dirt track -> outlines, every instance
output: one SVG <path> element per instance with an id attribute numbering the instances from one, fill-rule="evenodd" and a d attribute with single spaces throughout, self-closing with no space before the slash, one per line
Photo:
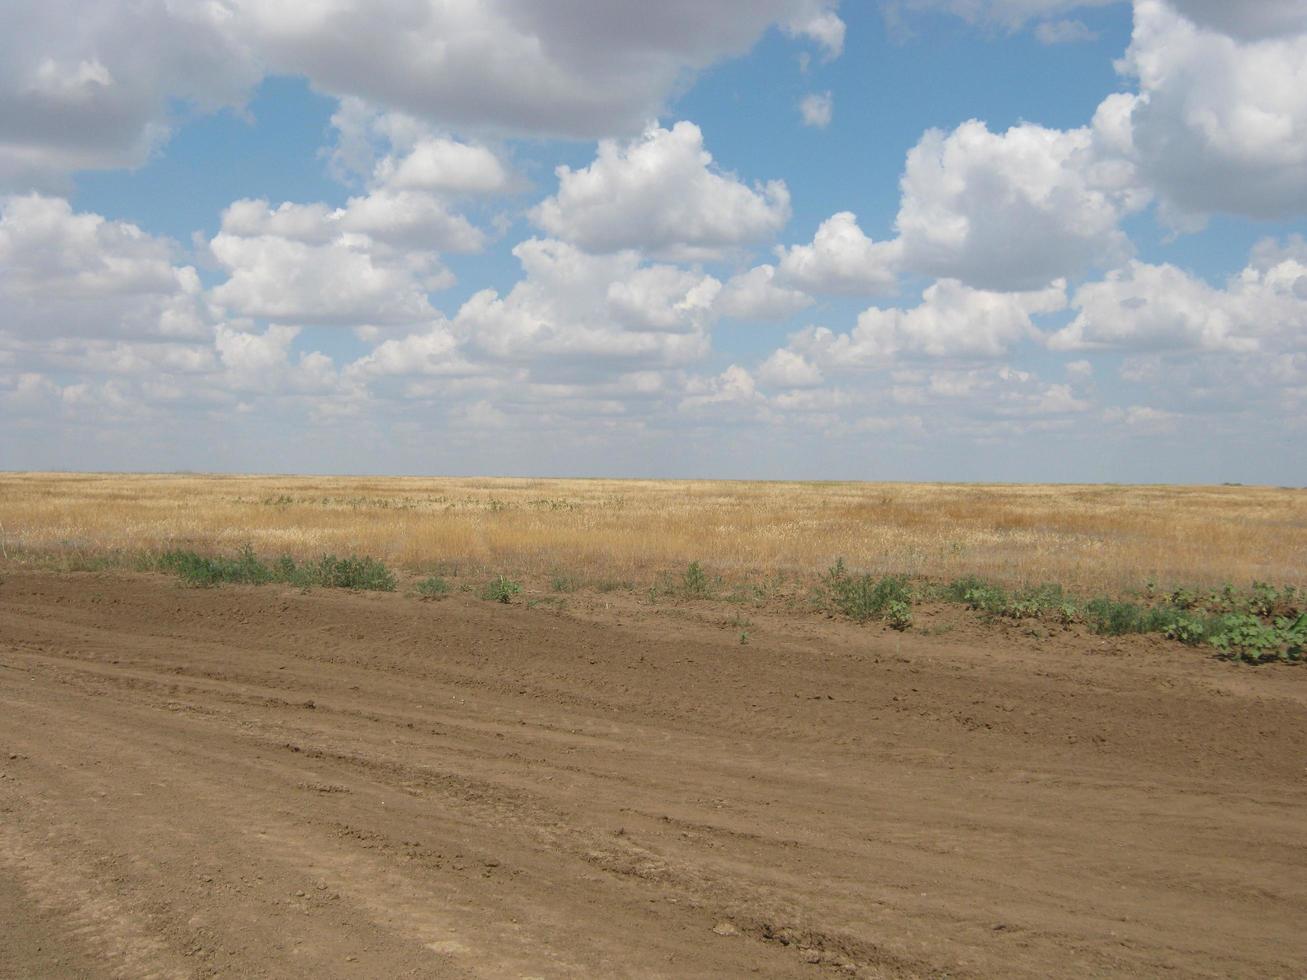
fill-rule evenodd
<path id="1" fill-rule="evenodd" d="M 457 597 L 444 601 L 261 588 L 186 589 L 163 577 L 44 574 L 14 570 L 0 583 L 0 923 L 0 976 L 598 976 L 1299 976 L 1307 975 L 1307 672 L 1302 668 L 1238 668 L 1171 644 L 1064 636 L 1042 639 L 961 624 L 944 636 L 901 635 L 803 617 L 756 617 L 747 646 L 700 607 L 664 610 L 599 600 L 563 615 Z"/>

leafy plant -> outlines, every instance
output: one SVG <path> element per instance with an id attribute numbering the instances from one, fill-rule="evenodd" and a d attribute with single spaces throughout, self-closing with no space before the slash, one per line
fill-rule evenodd
<path id="1" fill-rule="evenodd" d="M 912 626 L 912 614 L 910 604 L 904 601 L 895 599 L 888 603 L 885 610 L 885 618 L 889 626 L 895 630 L 904 631 Z"/>
<path id="2" fill-rule="evenodd" d="M 521 593 L 522 589 L 520 583 L 514 581 L 501 574 L 487 584 L 482 592 L 482 598 L 487 600 L 496 601 L 507 604 L 512 601 L 512 597 Z"/>
<path id="3" fill-rule="evenodd" d="M 698 561 L 693 561 L 688 566 L 682 577 L 682 584 L 683 590 L 687 595 L 699 597 L 707 596 L 710 590 L 709 579 Z"/>
<path id="4" fill-rule="evenodd" d="M 418 582 L 415 587 L 417 594 L 424 599 L 434 599 L 446 596 L 450 590 L 449 583 L 439 576 L 431 576 Z"/>
<path id="5" fill-rule="evenodd" d="M 912 596 L 905 576 L 886 576 L 878 580 L 867 574 L 850 575 L 841 557 L 822 577 L 821 591 L 827 601 L 843 614 L 856 621 L 863 622 L 876 618 L 888 618 L 893 604 L 894 618 L 900 622 L 906 622 L 903 628 L 910 624 Z"/>
<path id="6" fill-rule="evenodd" d="M 189 584 L 206 588 L 222 583 L 265 584 L 271 582 L 284 582 L 305 587 L 317 586 L 382 591 L 394 591 L 395 577 L 384 564 L 374 558 L 350 556 L 342 559 L 329 554 L 314 561 L 297 564 L 290 556 L 282 556 L 270 565 L 263 563 L 248 545 L 235 557 L 203 556 L 192 551 L 176 550 L 165 552 L 157 561 L 158 568 L 178 575 Z"/>

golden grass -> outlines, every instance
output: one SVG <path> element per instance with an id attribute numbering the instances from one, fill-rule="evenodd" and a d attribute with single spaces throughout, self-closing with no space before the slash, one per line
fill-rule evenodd
<path id="1" fill-rule="evenodd" d="M 851 568 L 943 579 L 971 573 L 1013 584 L 1053 581 L 1080 591 L 1131 589 L 1151 579 L 1161 585 L 1264 581 L 1307 586 L 1307 490 L 1244 487 L 988 485 L 426 478 L 356 478 L 0 473 L 0 523 L 8 556 L 156 551 L 174 546 L 230 552 L 249 542 L 259 553 L 308 557 L 326 552 L 368 554 L 413 571 L 446 561 L 540 577 L 556 571 L 580 578 L 642 581 L 695 560 L 732 580 L 776 575 L 809 578 L 843 555 Z"/>

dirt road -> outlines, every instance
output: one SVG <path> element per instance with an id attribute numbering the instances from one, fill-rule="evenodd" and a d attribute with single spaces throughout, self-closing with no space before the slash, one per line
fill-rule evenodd
<path id="1" fill-rule="evenodd" d="M 265 588 L 187 589 L 161 577 L 5 571 L 0 590 L 0 976 L 534 977 L 1105 976 L 1307 976 L 1307 673 L 1301 668 L 1239 668 L 1172 644 L 1063 635 L 1044 638 L 960 624 L 942 635 L 898 634 L 809 617 L 756 615 L 746 645 L 708 610 L 577 600 L 566 614 L 455 597 L 444 601 Z"/>

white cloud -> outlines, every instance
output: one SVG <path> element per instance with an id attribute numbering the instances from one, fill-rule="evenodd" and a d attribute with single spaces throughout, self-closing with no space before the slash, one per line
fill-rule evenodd
<path id="1" fill-rule="evenodd" d="M 1048 45 L 1089 42 L 1097 39 L 1098 34 L 1089 28 L 1083 21 L 1072 19 L 1059 19 L 1039 23 L 1034 30 L 1035 36 L 1041 43 Z"/>
<path id="2" fill-rule="evenodd" d="M 1139 96 L 1131 111 L 1132 142 L 1143 174 L 1175 212 L 1195 214 L 1223 211 L 1264 219 L 1307 213 L 1307 17 L 1298 3 L 1296 13 L 1278 4 L 1240 4 L 1184 3 L 1180 6 L 1204 21 L 1259 38 L 1251 40 L 1196 25 L 1163 0 L 1136 0 L 1133 40 L 1119 68 L 1138 80 Z"/>
<path id="3" fill-rule="evenodd" d="M 814 42 L 830 57 L 840 52 L 845 29 L 832 0 L 723 0 L 713 3 L 562 0 L 545 6 L 531 0 L 485 3 L 388 0 L 166 2 L 162 0 L 10 0 L 0 38 L 0 187 L 51 187 L 75 170 L 137 166 L 167 139 L 178 99 L 203 111 L 242 104 L 264 74 L 303 75 L 318 89 L 343 98 L 354 97 L 449 128 L 513 134 L 591 138 L 633 133 L 664 108 L 665 99 L 698 70 L 748 50 L 771 25 Z"/>
<path id="4" fill-rule="evenodd" d="M 882 0 L 882 10 L 892 27 L 902 27 L 906 25 L 905 15 L 913 13 L 942 12 L 957 16 L 970 23 L 1016 31 L 1031 22 L 1053 18 L 1076 9 L 1113 5 L 1124 0 Z"/>
<path id="5" fill-rule="evenodd" d="M 836 4 L 823 2 L 819 0 L 810 0 L 782 26 L 783 31 L 790 36 L 804 36 L 818 43 L 823 49 L 824 56 L 828 59 L 837 57 L 842 53 L 847 26 L 835 11 Z"/>
<path id="6" fill-rule="evenodd" d="M 692 380 L 687 386 L 687 393 L 680 403 L 681 410 L 690 410 L 731 406 L 745 406 L 758 402 L 761 398 L 751 374 L 745 369 L 737 365 L 732 365 L 716 377 Z"/>
<path id="7" fill-rule="evenodd" d="M 306 74 L 318 88 L 337 95 L 352 95 L 450 127 L 526 134 L 595 137 L 634 131 L 662 110 L 665 97 L 693 71 L 748 50 L 771 24 L 813 39 L 836 54 L 844 36 L 833 3 L 810 0 L 721 0 L 712 4 L 681 2 L 656 4 L 627 0 L 599 4 L 575 0 L 541 4 L 533 0 L 503 0 L 497 3 L 415 3 L 410 0 L 335 0 L 331 4 L 267 3 L 262 0 L 233 0 L 236 27 L 277 71 Z"/>
<path id="8" fill-rule="evenodd" d="M 374 178 L 375 183 L 400 190 L 482 194 L 501 193 L 512 188 L 516 182 L 509 171 L 495 154 L 486 147 L 457 141 L 446 137 L 433 136 L 422 139 L 400 158 L 388 156 L 378 163 Z"/>
<path id="9" fill-rule="evenodd" d="M 858 227 L 856 215 L 850 212 L 840 212 L 825 220 L 819 227 L 811 244 L 777 248 L 779 267 L 778 279 L 783 283 L 816 293 L 867 295 L 891 293 L 895 290 L 902 249 L 899 241 L 875 242 Z"/>
<path id="10" fill-rule="evenodd" d="M 837 334 L 823 327 L 810 327 L 792 336 L 789 348 L 826 371 L 869 366 L 884 366 L 899 356 L 958 359 L 999 357 L 1019 341 L 1040 337 L 1031 317 L 1065 308 L 1065 283 L 1060 281 L 1043 290 L 1026 292 L 992 292 L 972 289 L 954 280 L 941 280 L 926 289 L 918 306 L 910 309 L 872 307 L 861 314 L 851 333 Z"/>
<path id="11" fill-rule="evenodd" d="M 451 213 L 439 197 L 425 191 L 380 189 L 350 199 L 345 207 L 333 209 L 321 204 L 284 203 L 272 209 L 266 201 L 237 200 L 224 212 L 221 231 L 209 244 L 209 251 L 230 277 L 209 293 L 214 302 L 236 314 L 284 321 L 359 325 L 422 322 L 436 315 L 425 294 L 450 287 L 454 279 L 440 261 L 439 251 L 470 252 L 483 248 L 486 236 L 461 216 Z"/>
<path id="12" fill-rule="evenodd" d="M 365 235 L 377 242 L 431 251 L 474 252 L 485 246 L 485 235 L 461 216 L 451 213 L 437 196 L 422 192 L 384 189 L 350 199 L 344 208 L 333 209 L 321 204 L 300 204 L 285 202 L 273 209 L 263 200 L 241 200 L 230 205 L 223 214 L 222 233 L 244 237 L 272 236 L 310 244 L 326 244 L 348 234 Z"/>
<path id="13" fill-rule="evenodd" d="M 109 221 L 93 213 L 75 213 L 66 200 L 34 194 L 0 199 L 0 331 L 13 331 L 48 341 L 67 336 L 114 336 L 144 338 L 190 338 L 206 336 L 208 331 L 198 275 L 193 267 L 174 264 L 175 246 L 127 222 Z"/>
<path id="14" fill-rule="evenodd" d="M 741 320 L 782 320 L 813 304 L 813 299 L 807 293 L 777 284 L 776 267 L 764 264 L 732 277 L 724 286 L 715 301 L 715 310 L 723 316 Z"/>
<path id="15" fill-rule="evenodd" d="M 713 277 L 665 266 L 642 266 L 639 255 L 631 250 L 594 257 L 564 242 L 534 239 L 519 244 L 512 252 L 523 265 L 524 277 L 504 296 L 486 289 L 470 298 L 451 322 L 456 335 L 484 357 L 548 370 L 550 364 L 588 373 L 633 364 L 646 369 L 685 364 L 704 355 L 709 347 L 708 329 L 714 317 L 713 302 L 720 285 Z"/>
<path id="16" fill-rule="evenodd" d="M 362 235 L 343 234 L 325 245 L 271 235 L 242 236 L 222 231 L 208 245 L 216 261 L 227 271 L 229 278 L 208 293 L 212 301 L 232 314 L 300 323 L 354 324 L 413 323 L 431 319 L 436 314 L 427 298 L 428 291 L 448 287 L 453 281 L 432 253 L 395 251 Z"/>
<path id="17" fill-rule="evenodd" d="M 595 162 L 580 170 L 558 167 L 559 191 L 531 211 L 532 221 L 550 234 L 593 252 L 610 252 L 632 247 L 675 258 L 714 257 L 724 250 L 771 237 L 783 227 L 790 215 L 789 193 L 783 181 L 772 181 L 754 189 L 712 166 L 712 157 L 704 148 L 701 130 L 695 124 L 682 121 L 669 130 L 653 126 L 631 143 L 601 140 Z"/>
<path id="18" fill-rule="evenodd" d="M 1074 320 L 1050 339 L 1050 347 L 1067 350 L 1087 350 L 1118 347 L 1148 350 L 1188 350 L 1242 352 L 1300 347 L 1307 343 L 1307 246 L 1297 237 L 1282 246 L 1266 241 L 1256 249 L 1250 265 L 1229 280 L 1225 289 L 1216 289 L 1171 264 L 1151 265 L 1136 261 L 1097 282 L 1086 284 L 1076 291 L 1073 304 L 1078 311 Z"/>
<path id="19" fill-rule="evenodd" d="M 244 41 L 226 31 L 227 14 L 219 4 L 59 0 L 11 0 L 4 9 L 4 30 L 0 32 L 0 188 L 59 188 L 70 170 L 137 166 L 168 136 L 170 100 L 181 99 L 207 109 L 241 103 L 260 75 Z"/>
<path id="20" fill-rule="evenodd" d="M 810 93 L 801 100 L 799 107 L 803 122 L 807 126 L 819 128 L 824 128 L 831 123 L 833 112 L 833 98 L 830 90 L 823 93 Z"/>
<path id="21" fill-rule="evenodd" d="M 822 384 L 824 379 L 820 369 L 801 354 L 786 348 L 780 348 L 773 352 L 761 365 L 759 371 L 759 379 L 766 385 L 785 388 L 801 388 L 812 387 Z"/>
<path id="22" fill-rule="evenodd" d="M 1095 127 L 1061 131 L 1030 124 L 1017 125 L 1001 134 L 991 132 L 983 122 L 971 120 L 948 134 L 930 129 L 909 153 L 901 185 L 903 194 L 897 223 L 902 241 L 904 265 L 910 270 L 935 276 L 955 278 L 977 288 L 1016 290 L 1040 288 L 1058 277 L 1079 274 L 1096 265 L 1113 265 L 1130 253 L 1129 241 L 1117 225 L 1124 215 L 1143 206 L 1147 199 L 1135 183 L 1131 166 L 1119 158 L 1110 142 Z"/>

